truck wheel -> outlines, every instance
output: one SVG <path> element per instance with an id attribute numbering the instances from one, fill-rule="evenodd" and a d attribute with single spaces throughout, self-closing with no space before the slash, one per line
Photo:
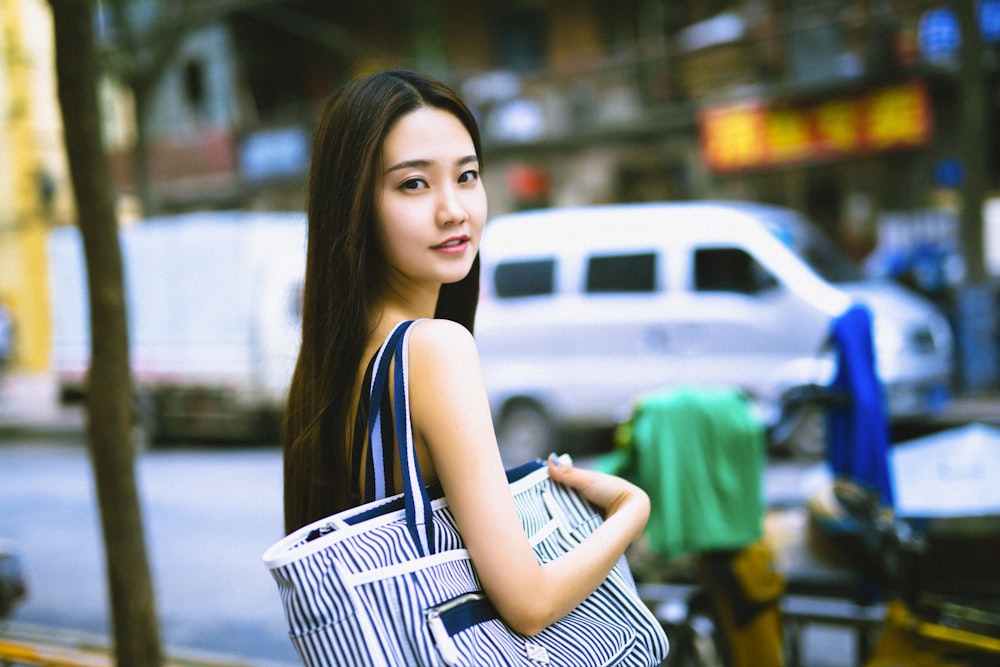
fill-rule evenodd
<path id="1" fill-rule="evenodd" d="M 133 439 L 135 450 L 140 452 L 153 447 L 160 442 L 162 435 L 159 412 L 155 399 L 146 392 L 137 392 L 134 398 Z"/>
<path id="2" fill-rule="evenodd" d="M 504 409 L 497 430 L 497 437 L 501 453 L 505 466 L 509 467 L 525 463 L 538 458 L 544 458 L 556 449 L 555 432 L 550 420 L 540 407 L 530 402 L 519 401 L 510 404 Z"/>

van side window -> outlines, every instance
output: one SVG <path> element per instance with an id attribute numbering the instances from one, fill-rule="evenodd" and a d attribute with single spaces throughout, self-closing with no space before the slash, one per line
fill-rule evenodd
<path id="1" fill-rule="evenodd" d="M 775 278 L 744 250 L 736 248 L 703 248 L 695 251 L 695 291 L 732 292 L 753 295 L 778 285 Z"/>
<path id="2" fill-rule="evenodd" d="M 494 287 L 496 295 L 501 298 L 512 298 L 552 294 L 554 290 L 554 279 L 555 259 L 549 259 L 537 260 L 514 261 L 501 263 L 496 266 L 494 273 Z"/>
<path id="3" fill-rule="evenodd" d="M 640 253 L 638 254 L 593 256 L 588 259 L 586 282 L 586 292 L 591 293 L 652 292 L 656 290 L 656 253 Z"/>

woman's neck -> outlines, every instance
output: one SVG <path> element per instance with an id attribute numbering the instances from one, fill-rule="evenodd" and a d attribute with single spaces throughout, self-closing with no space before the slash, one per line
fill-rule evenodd
<path id="1" fill-rule="evenodd" d="M 432 289 L 414 289 L 404 292 L 391 289 L 381 301 L 378 313 L 377 320 L 381 323 L 389 322 L 393 324 L 400 321 L 434 317 L 440 288 Z"/>

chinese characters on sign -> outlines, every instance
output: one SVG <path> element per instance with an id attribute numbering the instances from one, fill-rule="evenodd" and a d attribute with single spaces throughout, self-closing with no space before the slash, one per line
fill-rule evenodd
<path id="1" fill-rule="evenodd" d="M 771 107 L 762 102 L 739 102 L 710 106 L 700 111 L 699 120 L 702 155 L 709 168 L 717 172 L 729 172 L 803 163 L 863 153 L 921 146 L 930 140 L 932 127 L 926 90 L 921 84 L 911 83 L 883 88 L 858 96 L 831 99 L 803 106 Z"/>

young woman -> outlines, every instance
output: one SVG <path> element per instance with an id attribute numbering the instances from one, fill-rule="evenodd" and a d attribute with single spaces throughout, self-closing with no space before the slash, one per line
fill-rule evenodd
<path id="1" fill-rule="evenodd" d="M 549 460 L 551 478 L 572 487 L 604 511 L 606 520 L 585 543 L 556 561 L 539 565 L 518 519 L 498 450 L 472 332 L 478 293 L 478 250 L 487 215 L 487 199 L 480 176 L 481 150 L 477 125 L 471 112 L 452 90 L 427 76 L 399 70 L 375 74 L 348 84 L 325 107 L 315 134 L 308 200 L 308 243 L 301 348 L 289 396 L 284 436 L 286 531 L 362 503 L 364 466 L 353 470 L 353 450 L 367 447 L 364 380 L 374 354 L 397 323 L 417 319 L 409 340 L 409 395 L 415 447 L 424 480 L 441 484 L 486 593 L 506 623 L 517 632 L 532 636 L 565 615 L 597 588 L 629 545 L 641 532 L 649 515 L 649 499 L 640 489 L 621 479 Z M 396 489 L 402 489 L 396 461 Z"/>

